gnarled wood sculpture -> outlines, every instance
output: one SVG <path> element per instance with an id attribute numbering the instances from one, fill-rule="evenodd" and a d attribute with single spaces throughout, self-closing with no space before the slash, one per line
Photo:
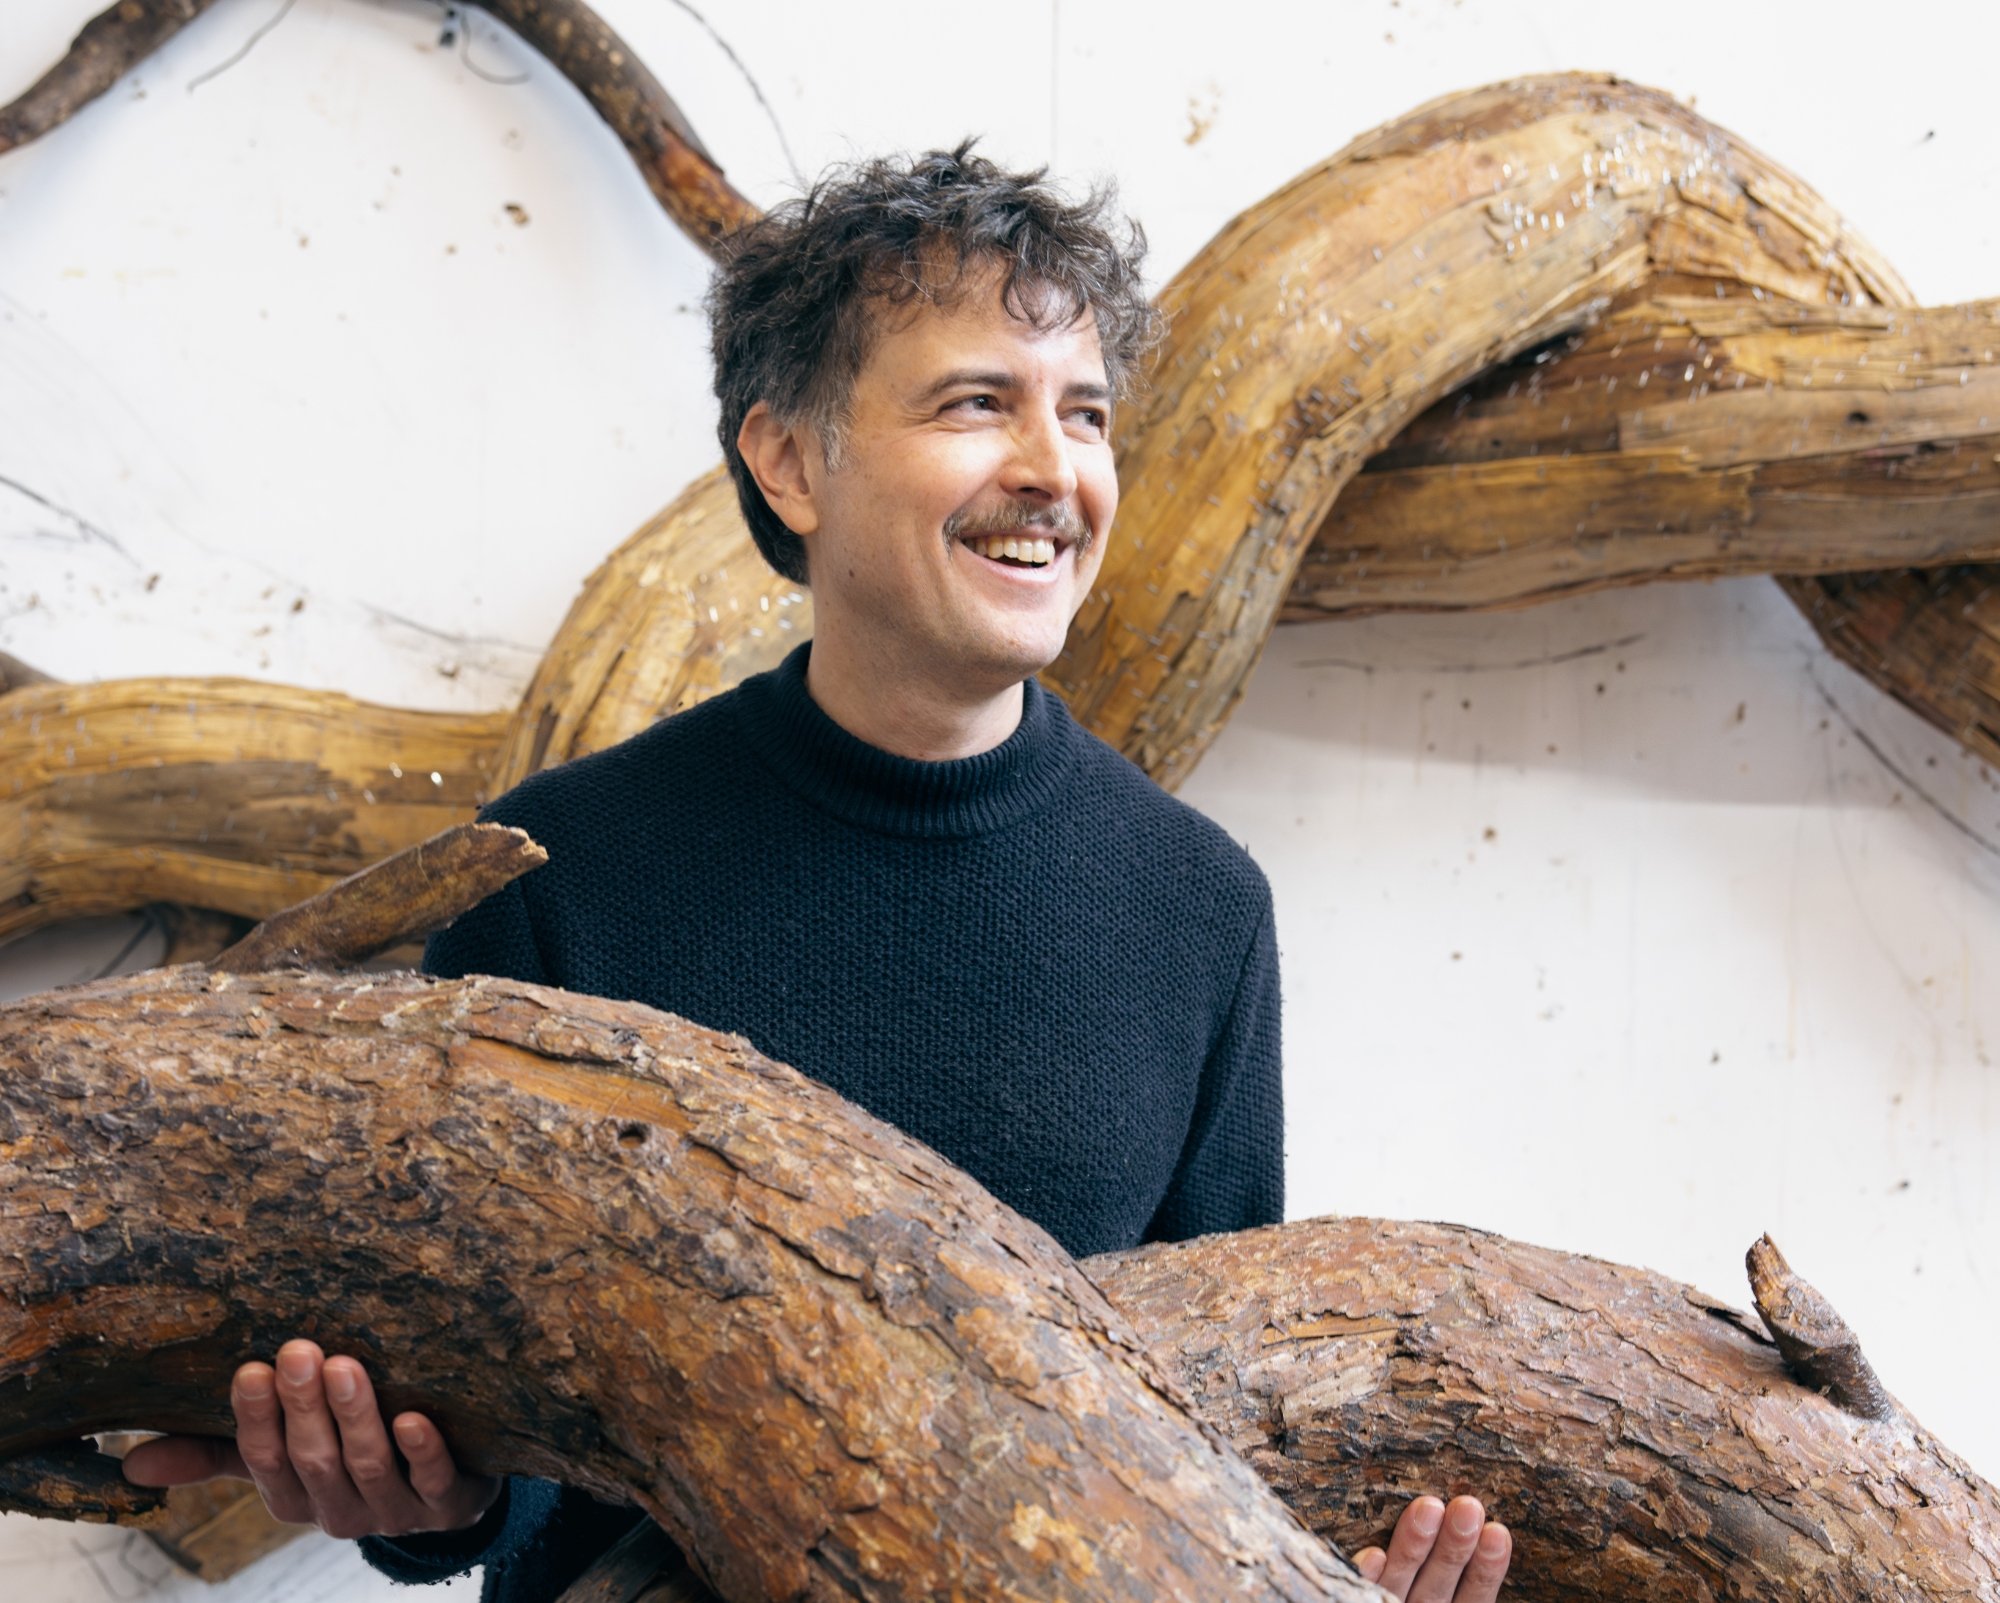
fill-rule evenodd
<path id="1" fill-rule="evenodd" d="M 322 1309 L 320 1331 L 386 1370 L 390 1397 L 439 1412 L 481 1465 L 558 1473 L 650 1509 L 730 1597 L 1025 1591 L 1083 1596 L 1369 1596 L 1178 1409 L 1241 1448 L 1313 1528 L 1343 1542 L 1379 1536 L 1395 1500 L 1444 1477 L 1484 1492 L 1523 1539 L 1516 1584 L 1530 1597 L 2000 1597 L 1995 1493 L 1885 1399 L 1827 1377 L 1851 1343 L 1767 1253 L 1752 1274 L 1784 1356 L 1736 1316 L 1661 1280 L 1440 1227 L 1318 1222 L 1075 1265 L 936 1159 L 731 1040 L 634 1008 L 503 983 L 256 973 L 342 927 L 346 956 L 388 931 L 349 916 L 356 887 L 214 969 L 182 968 L 32 1000 L 0 1013 L 0 1251 L 20 1291 L 0 1353 L 0 1452 L 55 1447 L 100 1424 L 217 1428 L 227 1369 Z M 1165 292 L 1178 323 L 1151 403 L 1123 424 L 1126 500 L 1111 564 L 1055 676 L 1083 717 L 1172 784 L 1213 736 L 1278 613 L 1503 603 L 1670 572 L 1794 570 L 1994 557 L 1990 308 L 1911 312 L 1895 275 L 1794 179 L 1663 97 L 1610 80 L 1556 77 L 1452 96 L 1368 136 L 1232 224 Z M 514 716 L 438 717 L 227 680 L 56 686 L 0 663 L 0 932 L 158 898 L 259 915 L 426 834 L 536 767 L 604 744 L 772 662 L 803 630 L 807 601 L 761 569 L 721 478 L 711 474 L 594 575 Z M 1793 583 L 1831 639 L 1972 742 L 1992 739 L 1995 657 L 1958 662 L 1982 568 Z M 710 241 L 749 211 L 630 52 L 571 0 L 490 4 L 546 53 L 610 120 L 669 210 Z M 55 124 L 207 0 L 122 0 L 0 124 L 0 151 Z M 1516 510 L 1448 541 L 1406 500 L 1476 471 Z M 116 1514 L 125 1494 L 60 1456 L 16 1474 L 17 1502 Z M 1454 385 L 1593 322 L 1578 349 L 1519 367 L 1397 436 Z M 1798 498 L 1809 480 L 1881 537 L 1836 550 Z M 1672 409 L 1644 401 L 1670 348 L 1687 358 Z M 1369 494 L 1338 493 L 1374 453 Z"/>
<path id="2" fill-rule="evenodd" d="M 1150 403 L 1121 424 L 1124 506 L 1103 577 L 1052 677 L 1084 720 L 1170 785 L 1186 774 L 1240 693 L 1272 621 L 1406 607 L 1515 605 L 1592 586 L 1698 573 L 1791 572 L 1790 589 L 1834 650 L 1980 753 L 2000 760 L 2000 603 L 1980 561 L 2000 557 L 1993 451 L 2000 401 L 1992 304 L 1915 312 L 1894 272 L 1793 177 L 1663 96 L 1608 79 L 1559 76 L 1447 97 L 1365 137 L 1231 224 L 1162 294 L 1175 324 Z M 513 715 L 425 715 L 232 679 L 17 685 L 0 695 L 0 939 L 64 918 L 167 900 L 256 918 L 428 834 L 538 767 L 612 742 L 773 662 L 807 627 L 809 602 L 757 559 L 723 477 L 700 479 L 593 574 Z M 486 6 L 550 58 L 612 125 L 668 211 L 707 244 L 751 212 L 631 50 L 576 0 L 495 0 Z M 56 125 L 207 0 L 127 0 L 86 29 L 71 56 L 0 117 L 0 152 Z M 1534 365 L 1492 366 L 1555 335 L 1595 324 L 1579 350 Z"/>
<path id="3" fill-rule="evenodd" d="M 110 1426 L 223 1430 L 229 1369 L 300 1327 L 372 1364 L 388 1405 L 432 1411 L 471 1464 L 558 1476 L 647 1509 L 727 1599 L 1379 1597 L 1288 1516 L 1339 1543 L 1374 1538 L 1417 1488 L 1477 1487 L 1518 1534 L 1517 1593 L 1530 1599 L 2000 1599 L 2000 1495 L 1899 1410 L 1871 1377 L 1847 1329 L 1763 1242 L 1752 1250 L 1752 1286 L 1776 1345 L 1746 1318 L 1658 1277 L 1440 1225 L 1318 1220 L 1099 1257 L 1081 1265 L 931 1152 L 736 1040 L 647 1009 L 509 981 L 183 966 L 51 993 L 0 1009 L 0 1456 L 35 1453 L 11 1499 L 46 1513 L 115 1512 L 61 1444 Z M 241 948 L 315 958 L 401 937 L 378 890 L 395 869 L 365 875 Z M 533 856 L 516 832 L 471 825 L 431 857 L 517 870 Z"/>

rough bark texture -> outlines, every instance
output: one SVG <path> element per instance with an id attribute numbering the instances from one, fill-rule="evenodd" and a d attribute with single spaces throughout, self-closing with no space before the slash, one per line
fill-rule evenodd
<path id="1" fill-rule="evenodd" d="M 50 994 L 0 1013 L 0 1266 L 0 1454 L 119 1426 L 222 1430 L 230 1368 L 307 1326 L 385 1376 L 384 1404 L 432 1409 L 471 1463 L 556 1476 L 642 1505 L 676 1537 L 727 1599 L 970 1596 L 1361 1598 L 1378 1596 L 1297 1525 L 1250 1471 L 1190 1424 L 1124 1325 L 1060 1250 L 928 1151 L 737 1041 L 646 1010 L 502 981 L 223 974 L 180 968 Z"/>
<path id="2" fill-rule="evenodd" d="M 711 255 L 727 235 L 760 212 L 732 187 L 668 93 L 625 42 L 580 0 L 467 0 L 507 24 L 573 84 L 617 136 L 660 204 L 688 236 Z"/>
<path id="3" fill-rule="evenodd" d="M 1827 1600 L 2000 1598 L 2000 1493 L 1907 1417 L 1869 1422 L 1793 1378 L 1754 1319 L 1660 1276 L 1445 1225 L 1340 1219 L 1089 1259 L 1085 1267 L 1194 1399 L 1197 1413 L 1240 1450 L 1310 1527 L 1345 1547 L 1381 1541 L 1403 1500 L 1423 1490 L 1475 1490 L 1517 1535 L 1509 1592 L 1528 1599 Z"/>
<path id="4" fill-rule="evenodd" d="M 1178 1415 L 1183 1402 L 1317 1531 L 1345 1545 L 1379 1538 L 1398 1503 L 1416 1490 L 1476 1488 L 1518 1533 L 1517 1595 L 1529 1598 L 2000 1599 L 2000 1496 L 1904 1414 L 1868 1421 L 1794 1377 L 1753 1320 L 1659 1277 L 1445 1226 L 1321 1220 L 1096 1258 L 1079 1267 L 932 1154 L 735 1041 L 637 1007 L 496 980 L 217 974 L 186 967 L 52 993 L 0 1010 L 0 1265 L 0 1455 L 119 1425 L 223 1430 L 229 1369 L 301 1328 L 368 1361 L 389 1405 L 436 1412 L 469 1463 L 553 1475 L 640 1503 L 685 1544 L 726 1597 L 1007 1595 L 1096 1597 L 1372 1595 L 1263 1503 L 1254 1481 Z M 1772 1308 L 1810 1300 L 1781 1274 Z"/>
<path id="5" fill-rule="evenodd" d="M 0 1511 L 85 1522 L 156 1525 L 164 1516 L 166 1496 L 156 1489 L 136 1487 L 124 1481 L 116 1459 L 100 1452 L 90 1442 L 62 1442 L 0 1461 Z"/>

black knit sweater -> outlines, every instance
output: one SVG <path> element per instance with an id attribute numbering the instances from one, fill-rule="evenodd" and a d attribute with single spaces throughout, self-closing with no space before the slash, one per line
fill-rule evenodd
<path id="1" fill-rule="evenodd" d="M 1210 821 L 1166 795 L 1030 681 L 1019 728 L 998 748 L 970 759 L 926 764 L 885 753 L 844 732 L 809 697 L 804 646 L 777 668 L 606 751 L 533 777 L 482 815 L 530 831 L 550 859 L 431 940 L 425 966 L 443 976 L 490 972 L 650 1004 L 748 1039 L 934 1147 L 1078 1255 L 1276 1221 L 1283 1204 L 1278 970 L 1269 889 L 1257 866 Z M 508 1603 L 553 1596 L 631 1516 L 539 1482 L 516 1480 L 482 1525 L 459 1535 L 364 1543 L 372 1563 L 401 1580 L 435 1580 L 487 1563 L 486 1599 Z"/>

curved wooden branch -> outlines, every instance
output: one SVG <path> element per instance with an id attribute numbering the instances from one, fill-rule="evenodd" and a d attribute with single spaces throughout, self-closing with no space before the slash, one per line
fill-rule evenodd
<path id="1" fill-rule="evenodd" d="M 224 1425 L 229 1368 L 319 1309 L 318 1333 L 384 1373 L 387 1407 L 425 1398 L 472 1463 L 557 1476 L 646 1508 L 730 1600 L 819 1596 L 1379 1598 L 1296 1523 L 1250 1470 L 1192 1425 L 1123 1322 L 1057 1246 L 924 1148 L 735 1040 L 644 1009 L 498 980 L 217 974 L 186 967 L 52 993 L 0 1012 L 0 1264 L 0 1455 L 125 1423 L 212 1431 Z"/>
<path id="2" fill-rule="evenodd" d="M 1092 1259 L 1084 1265 L 1212 1424 L 1252 1463 L 1309 1526 L 1343 1546 L 1381 1541 L 1404 1501 L 1425 1489 L 1475 1490 L 1517 1535 L 1508 1592 L 1532 1600 L 1646 1599 L 1648 1603 L 1714 1603 L 1722 1598 L 1783 1600 L 2000 1598 L 2000 1492 L 1904 1415 L 1866 1421 L 1794 1380 L 1754 1319 L 1689 1288 L 1643 1271 L 1531 1247 L 1458 1226 L 1329 1219 Z"/>
<path id="3" fill-rule="evenodd" d="M 1283 611 L 1287 622 L 1379 612 L 1511 606 L 1633 582 L 1768 572 L 1809 573 L 2000 559 L 2000 300 L 1926 310 L 1809 306 L 1764 299 L 1649 293 L 1616 307 L 1590 331 L 1489 372 L 1422 415 L 1362 469 L 1318 532 Z"/>
<path id="4" fill-rule="evenodd" d="M 671 97 L 628 45 L 581 0 L 466 0 L 505 23 L 574 85 L 620 140 L 659 203 L 693 241 L 712 256 L 724 237 L 761 212 L 730 184 Z"/>
<path id="5" fill-rule="evenodd" d="M 1315 1530 L 1345 1544 L 1374 1539 L 1413 1490 L 1477 1488 L 1518 1534 L 1517 1595 L 1532 1599 L 2000 1598 L 2000 1496 L 1905 1415 L 1865 1421 L 1793 1379 L 1754 1321 L 1662 1278 L 1447 1226 L 1323 1220 L 1106 1256 L 1078 1266 L 935 1156 L 739 1042 L 639 1008 L 501 980 L 215 974 L 185 967 L 50 993 L 0 1011 L 0 1455 L 119 1425 L 224 1429 L 228 1371 L 319 1309 L 316 1335 L 368 1360 L 390 1405 L 438 1413 L 469 1463 L 558 1476 L 647 1508 L 727 1596 L 1093 1596 L 1373 1596 L 1272 1511 L 1225 1441 Z"/>
<path id="6" fill-rule="evenodd" d="M 215 0 L 118 0 L 81 29 L 63 58 L 23 94 L 0 109 L 0 156 L 67 122 L 80 109 L 109 90 L 123 75 L 207 9 Z"/>
<path id="7" fill-rule="evenodd" d="M 1976 564 L 1941 568 L 1780 579 L 1780 583 L 1837 656 L 1993 766 L 2000 767 L 2000 565 Z"/>
<path id="8" fill-rule="evenodd" d="M 463 0 L 505 23 L 570 82 L 615 133 L 663 209 L 699 247 L 712 254 L 726 235 L 760 211 L 733 188 L 669 94 L 626 43 L 581 0 Z M 17 100 L 0 109 L 0 156 L 62 124 L 207 8 L 214 0 L 119 0 L 82 29 L 63 59 Z"/>
<path id="9" fill-rule="evenodd" d="M 422 713 L 382 707 L 337 694 L 229 679 L 166 678 L 82 684 L 37 683 L 0 696 L 0 940 L 64 919 L 168 901 L 260 918 L 469 816 L 494 791 L 487 771 L 507 725 L 505 715 Z"/>
<path id="10" fill-rule="evenodd" d="M 1085 723 L 1169 785 L 1190 768 L 1236 702 L 1305 551 L 1348 479 L 1412 417 L 1482 368 L 1585 320 L 1613 297 L 1673 275 L 1726 280 L 1790 299 L 1866 304 L 1906 297 L 1892 270 L 1789 174 L 1664 96 L 1612 80 L 1570 76 L 1527 80 L 1445 99 L 1370 134 L 1228 226 L 1161 294 L 1173 327 L 1154 402 L 1125 424 L 1119 537 L 1052 673 Z"/>

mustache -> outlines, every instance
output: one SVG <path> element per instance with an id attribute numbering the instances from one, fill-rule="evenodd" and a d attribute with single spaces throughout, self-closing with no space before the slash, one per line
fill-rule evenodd
<path id="1" fill-rule="evenodd" d="M 1070 504 L 1044 506 L 1010 500 L 980 513 L 965 507 L 947 517 L 942 528 L 946 540 L 955 542 L 963 538 L 1013 534 L 1028 530 L 1044 530 L 1070 543 L 1079 556 L 1087 550 L 1095 534 Z"/>

